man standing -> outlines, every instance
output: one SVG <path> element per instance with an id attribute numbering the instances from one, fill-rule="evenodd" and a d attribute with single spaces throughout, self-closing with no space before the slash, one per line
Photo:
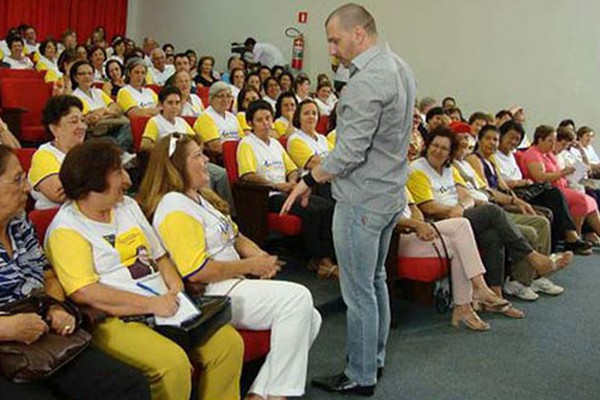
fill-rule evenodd
<path id="1" fill-rule="evenodd" d="M 411 132 L 416 86 L 412 73 L 408 66 L 386 46 L 378 45 L 375 21 L 364 7 L 348 3 L 332 12 L 325 23 L 330 55 L 339 57 L 342 64 L 350 69 L 350 78 L 338 104 L 337 140 L 334 150 L 298 184 L 282 208 L 282 213 L 288 211 L 292 203 L 300 196 L 305 203 L 310 192 L 309 188 L 317 183 L 332 181 L 333 195 L 337 201 L 332 225 L 335 248 L 340 269 L 340 283 L 343 299 L 347 306 L 347 364 L 344 372 L 333 376 L 313 379 L 313 384 L 326 390 L 368 396 L 373 395 L 376 383 L 385 363 L 385 347 L 390 327 L 390 310 L 384 265 L 393 229 L 405 202 L 404 192 L 407 173 L 407 153 Z"/>

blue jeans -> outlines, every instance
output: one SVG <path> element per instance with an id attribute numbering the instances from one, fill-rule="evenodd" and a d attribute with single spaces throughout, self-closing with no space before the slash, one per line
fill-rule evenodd
<path id="1" fill-rule="evenodd" d="M 332 224 L 334 244 L 340 272 L 340 284 L 343 299 L 347 307 L 347 350 L 348 362 L 344 372 L 352 380 L 363 386 L 374 385 L 377 380 L 376 376 L 378 367 L 383 367 L 385 360 L 385 349 L 390 327 L 390 308 L 386 280 L 385 262 L 393 230 L 400 213 L 383 214 L 375 213 L 360 207 L 337 201 Z"/>

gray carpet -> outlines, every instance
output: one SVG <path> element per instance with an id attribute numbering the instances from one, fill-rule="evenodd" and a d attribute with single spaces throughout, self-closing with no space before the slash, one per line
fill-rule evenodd
<path id="1" fill-rule="evenodd" d="M 392 331 L 388 345 L 388 359 L 384 375 L 377 387 L 374 399 L 529 399 L 600 399 L 600 297 L 597 286 L 600 281 L 600 254 L 589 257 L 576 257 L 572 267 L 555 275 L 552 280 L 566 288 L 565 294 L 555 298 L 543 297 L 533 303 L 514 301 L 517 306 L 526 312 L 525 320 L 511 320 L 500 315 L 481 314 L 492 326 L 491 331 L 479 333 L 450 327 L 450 314 L 439 315 L 432 308 L 398 300 L 399 328 Z M 344 365 L 345 351 L 345 322 L 344 313 L 339 301 L 339 290 L 334 282 L 322 282 L 303 272 L 301 267 L 291 263 L 281 278 L 304 282 L 313 292 L 316 303 L 324 314 L 324 324 L 310 354 L 309 377 L 339 372 Z M 321 400 L 343 398 L 308 386 L 305 398 Z"/>

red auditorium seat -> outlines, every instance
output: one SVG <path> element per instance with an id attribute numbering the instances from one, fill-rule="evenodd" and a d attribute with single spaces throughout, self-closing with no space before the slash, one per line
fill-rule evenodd
<path id="1" fill-rule="evenodd" d="M 19 148 L 14 150 L 23 170 L 27 174 L 30 168 L 33 155 L 37 149 L 35 148 Z"/>
<path id="2" fill-rule="evenodd" d="M 162 88 L 162 86 L 155 84 L 149 84 L 144 86 L 154 91 L 157 94 L 159 94 Z"/>
<path id="3" fill-rule="evenodd" d="M 136 152 L 140 150 L 141 141 L 143 134 L 145 128 L 147 123 L 151 117 L 149 116 L 133 116 L 129 117 L 131 125 L 131 129 L 134 149 Z"/>
<path id="4" fill-rule="evenodd" d="M 205 108 L 209 107 L 209 87 L 198 86 L 197 89 L 197 94 L 200 98 L 202 101 Z"/>
<path id="5" fill-rule="evenodd" d="M 321 115 L 319 119 L 316 127 L 316 131 L 321 134 L 326 135 L 328 132 L 328 126 L 329 120 L 328 116 L 325 115 Z"/>
<path id="6" fill-rule="evenodd" d="M 47 72 L 46 70 L 42 71 L 32 70 L 22 70 L 6 68 L 0 68 L 0 79 L 39 79 L 44 80 L 45 75 Z"/>
<path id="7" fill-rule="evenodd" d="M 43 245 L 46 232 L 50 224 L 57 213 L 60 207 L 53 208 L 44 210 L 34 210 L 29 213 L 29 217 L 33 224 L 37 234 L 39 242 Z"/>
<path id="8" fill-rule="evenodd" d="M 194 124 L 197 119 L 197 117 L 191 116 L 185 116 L 183 117 L 182 117 L 192 128 Z"/>
<path id="9" fill-rule="evenodd" d="M 281 216 L 278 213 L 268 212 L 268 196 L 271 189 L 267 186 L 240 181 L 238 179 L 238 169 L 236 156 L 238 141 L 225 141 L 223 144 L 223 160 L 234 197 L 240 228 L 242 232 L 260 245 L 264 243 L 269 230 L 287 236 L 294 236 L 302 233 L 302 222 L 300 218 L 294 215 L 288 214 Z"/>
<path id="10" fill-rule="evenodd" d="M 14 133 L 23 145 L 38 145 L 50 139 L 42 124 L 41 117 L 43 109 L 51 95 L 51 87 L 40 79 L 2 79 L 0 82 L 0 105 L 2 103 L 3 113 L 7 114 L 20 115 L 20 122 Z"/>

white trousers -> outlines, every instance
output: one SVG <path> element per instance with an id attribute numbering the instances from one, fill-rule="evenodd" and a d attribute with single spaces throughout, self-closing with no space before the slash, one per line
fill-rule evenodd
<path id="1" fill-rule="evenodd" d="M 311 293 L 305 286 L 289 282 L 266 280 L 254 280 L 246 279 L 237 285 L 229 294 L 232 300 L 232 325 L 239 329 L 258 330 L 271 330 L 270 351 L 257 377 L 251 387 L 249 393 L 254 393 L 265 398 L 269 395 L 290 397 L 303 395 L 305 390 L 309 350 L 319 331 L 322 319 L 319 313 L 314 307 Z M 224 295 L 239 279 L 230 279 L 207 286 L 206 295 Z"/>

